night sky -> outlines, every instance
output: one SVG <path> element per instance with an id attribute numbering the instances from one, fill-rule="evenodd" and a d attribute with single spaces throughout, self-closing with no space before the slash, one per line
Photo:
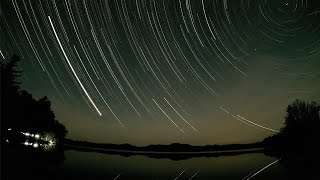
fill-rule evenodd
<path id="1" fill-rule="evenodd" d="M 317 0 L 84 0 L 1 0 L 0 15 L 1 40 L 0 46 L 1 62 L 7 62 L 14 53 L 21 57 L 19 67 L 23 72 L 21 77 L 22 87 L 38 98 L 48 95 L 57 119 L 65 125 L 69 132 L 68 137 L 77 140 L 111 143 L 129 143 L 137 145 L 162 144 L 177 142 L 197 145 L 235 143 L 246 143 L 258 141 L 279 131 L 284 121 L 286 106 L 297 98 L 308 101 L 320 101 L 320 4 Z"/>

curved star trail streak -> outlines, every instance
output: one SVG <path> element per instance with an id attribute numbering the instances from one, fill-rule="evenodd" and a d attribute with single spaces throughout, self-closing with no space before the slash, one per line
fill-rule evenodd
<path id="1" fill-rule="evenodd" d="M 90 101 L 91 103 L 94 107 L 100 116 L 102 115 L 100 111 L 97 107 L 96 105 L 91 98 L 87 91 L 84 87 L 78 76 L 75 71 L 66 54 L 57 34 L 54 26 L 51 20 L 50 16 L 48 16 L 49 21 L 52 28 L 54 32 L 54 34 L 57 40 L 65 58 L 67 61 L 69 66 L 81 87 L 82 89 L 83 90 Z"/>
<path id="2" fill-rule="evenodd" d="M 236 116 L 256 126 L 270 131 L 278 133 L 279 131 L 269 128 L 263 126 L 248 120 L 245 118 L 239 115 Z"/>
<path id="3" fill-rule="evenodd" d="M 250 180 L 251 179 L 258 174 L 269 167 L 278 162 L 280 159 L 276 160 L 267 165 L 256 172 L 252 174 L 253 173 L 251 173 L 244 178 L 242 179 L 245 180 Z"/>
<path id="4" fill-rule="evenodd" d="M 227 94 L 238 81 L 230 77 L 247 80 L 256 78 L 257 73 L 252 73 L 252 69 L 263 71 L 267 69 L 270 76 L 275 71 L 280 79 L 290 80 L 299 79 L 300 86 L 290 86 L 286 89 L 267 91 L 273 95 L 283 93 L 287 95 L 307 96 L 318 98 L 319 87 L 303 87 L 303 81 L 319 79 L 320 71 L 314 68 L 320 63 L 314 60 L 320 55 L 320 7 L 315 0 L 165 0 L 56 0 L 49 1 L 35 0 L 2 0 L 0 9 L 1 37 L 0 55 L 1 62 L 6 62 L 14 54 L 18 54 L 22 60 L 18 65 L 23 72 L 24 84 L 40 94 L 49 94 L 57 102 L 89 112 L 93 120 L 100 117 L 114 123 L 121 127 L 129 127 L 136 123 L 142 127 L 150 119 L 158 119 L 159 112 L 163 114 L 184 134 L 190 130 L 200 133 L 206 125 L 202 125 L 202 115 L 192 116 L 198 99 L 213 99 L 212 110 L 227 101 L 229 95 Z M 268 60 L 270 67 L 255 69 L 254 64 L 260 60 L 251 61 L 247 59 L 257 55 L 277 58 L 282 60 Z M 251 127 L 259 127 L 273 132 L 277 131 L 254 123 L 240 116 L 234 116 L 220 106 L 223 111 Z M 215 127 L 215 122 L 220 120 L 213 120 L 211 125 Z M 48 83 L 42 86 L 36 82 Z M 176 118 L 183 121 L 172 121 Z M 161 119 L 163 124 L 169 123 Z M 297 71 L 298 66 L 304 67 Z"/>

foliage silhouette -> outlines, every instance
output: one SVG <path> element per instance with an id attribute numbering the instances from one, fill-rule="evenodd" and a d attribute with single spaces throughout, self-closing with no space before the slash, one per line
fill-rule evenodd
<path id="1" fill-rule="evenodd" d="M 320 115 L 319 116 L 320 109 L 320 105 L 315 102 L 307 103 L 299 100 L 295 100 L 292 104 L 288 105 L 286 112 L 287 112 L 285 119 L 284 126 L 279 133 L 264 139 L 264 144 L 267 149 L 271 149 L 279 151 L 285 153 L 281 155 L 295 154 L 301 152 L 312 152 L 317 150 L 319 142 L 318 139 L 319 135 Z"/>
<path id="2" fill-rule="evenodd" d="M 17 65 L 20 60 L 18 56 L 13 55 L 9 62 L 5 63 L 1 63 L 1 114 L 1 167 L 2 171 L 1 178 L 6 179 L 17 179 L 22 174 L 16 172 L 26 172 L 24 179 L 44 179 L 40 176 L 39 169 L 44 174 L 42 175 L 48 174 L 48 167 L 56 166 L 64 160 L 63 147 L 63 141 L 67 134 L 65 126 L 57 121 L 53 112 L 51 109 L 51 103 L 46 96 L 38 100 L 32 97 L 32 95 L 26 91 L 21 89 L 18 79 L 21 75 L 21 71 L 17 71 Z M 56 147 L 50 151 L 40 148 L 34 148 L 31 146 L 26 147 L 23 142 L 32 140 L 32 138 L 28 139 L 22 132 L 27 132 L 31 134 L 40 134 L 42 137 L 47 134 L 53 135 L 54 137 Z M 38 168 L 38 170 L 34 170 L 34 168 Z M 51 171 L 55 168 L 50 168 Z M 28 165 L 24 166 L 26 162 Z"/>
<path id="3" fill-rule="evenodd" d="M 12 130 L 22 132 L 40 133 L 47 132 L 53 132 L 57 138 L 62 142 L 67 133 L 67 131 L 65 127 L 55 119 L 55 115 L 51 109 L 51 103 L 46 96 L 38 100 L 34 99 L 31 94 L 24 90 L 21 90 L 19 86 L 20 83 L 16 79 L 20 77 L 21 72 L 16 70 L 17 64 L 20 60 L 18 56 L 14 55 L 8 63 L 1 63 L 1 124 L 2 132 L 7 132 L 7 129 L 11 128 Z"/>
<path id="4" fill-rule="evenodd" d="M 317 172 L 320 166 L 319 164 L 320 160 L 319 150 L 320 150 L 319 134 L 320 120 L 320 105 L 315 102 L 307 103 L 300 100 L 295 100 L 292 104 L 288 105 L 286 112 L 287 112 L 285 119 L 284 126 L 279 133 L 264 139 L 263 143 L 265 147 L 265 154 L 271 156 L 276 157 L 281 159 L 280 163 L 290 169 L 291 175 L 293 179 L 300 178 L 304 179 L 308 176 L 308 179 L 319 179 Z"/>

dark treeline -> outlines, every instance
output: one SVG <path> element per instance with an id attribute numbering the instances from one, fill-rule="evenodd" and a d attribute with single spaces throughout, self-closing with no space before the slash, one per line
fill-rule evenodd
<path id="1" fill-rule="evenodd" d="M 17 70 L 17 65 L 20 60 L 19 57 L 14 55 L 9 62 L 1 62 L 0 68 L 1 72 L 1 122 L 1 175 L 0 179 L 43 179 L 44 176 L 48 179 L 54 178 L 55 171 L 64 159 L 64 154 L 62 145 L 67 132 L 65 126 L 57 121 L 51 107 L 51 103 L 46 96 L 37 100 L 28 92 L 21 89 L 19 79 L 21 72 Z"/>
<path id="2" fill-rule="evenodd" d="M 218 145 L 192 146 L 187 144 L 183 144 L 175 143 L 168 145 L 151 145 L 143 147 L 139 147 L 128 144 L 101 144 L 88 142 L 84 141 L 65 140 L 65 150 L 74 150 L 88 152 L 96 152 L 108 154 L 114 154 L 123 156 L 128 157 L 136 155 L 142 155 L 147 157 L 161 159 L 182 160 L 198 157 L 212 157 L 225 156 L 238 155 L 246 153 L 259 153 L 263 152 L 262 143 L 242 144 Z"/>
<path id="3" fill-rule="evenodd" d="M 290 179 L 309 179 L 316 180 L 320 179 L 320 176 L 318 172 L 320 168 L 320 143 L 319 139 L 320 131 L 319 132 L 320 124 L 320 105 L 315 102 L 308 103 L 300 100 L 296 100 L 287 107 L 284 125 L 280 132 L 272 136 L 265 138 L 263 142 L 265 149 L 264 153 L 269 156 L 272 156 L 280 159 L 279 163 L 287 168 L 290 173 Z"/>
<path id="4" fill-rule="evenodd" d="M 64 139 L 67 133 L 67 131 L 65 127 L 55 119 L 55 115 L 51 109 L 51 103 L 46 96 L 38 100 L 34 99 L 34 97 L 28 92 L 20 88 L 18 80 L 21 72 L 17 70 L 17 64 L 19 61 L 19 57 L 14 55 L 8 63 L 1 63 L 1 133 L 2 137 L 8 137 L 8 129 L 17 132 L 22 132 L 39 133 L 50 132 L 54 134 L 56 139 L 60 140 L 60 141 Z"/>
<path id="5" fill-rule="evenodd" d="M 306 154 L 313 154 L 319 150 L 320 146 L 320 142 L 318 138 L 320 134 L 319 127 L 320 129 L 320 105 L 315 102 L 307 103 L 300 100 L 296 100 L 291 104 L 287 107 L 286 113 L 287 112 L 285 119 L 284 126 L 280 131 L 280 132 L 272 136 L 268 137 L 263 140 L 263 143 L 266 149 L 267 150 L 282 158 L 284 158 L 292 156 L 296 156 L 303 153 Z"/>
<path id="6" fill-rule="evenodd" d="M 263 146 L 262 142 L 247 144 L 239 144 L 217 145 L 194 146 L 187 144 L 174 143 L 167 145 L 150 145 L 142 147 L 136 146 L 129 144 L 107 144 L 95 143 L 84 141 L 77 141 L 66 139 L 65 142 L 66 147 L 79 146 L 94 148 L 111 149 L 117 150 L 136 151 L 141 151 L 162 152 L 208 152 L 234 150 L 241 150 L 258 148 L 262 148 Z"/>

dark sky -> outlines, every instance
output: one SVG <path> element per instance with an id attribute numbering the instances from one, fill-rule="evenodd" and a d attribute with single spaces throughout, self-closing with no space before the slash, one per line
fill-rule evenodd
<path id="1" fill-rule="evenodd" d="M 244 143 L 257 141 L 278 131 L 283 124 L 286 106 L 297 98 L 308 101 L 320 101 L 320 7 L 316 0 L 119 0 L 1 0 L 0 18 L 1 38 L 0 50 L 2 63 L 8 61 L 13 54 L 19 55 L 22 60 L 19 65 L 23 72 L 21 80 L 22 86 L 37 98 L 47 95 L 52 102 L 52 107 L 58 120 L 65 124 L 69 131 L 69 138 L 87 140 L 96 142 L 127 143 L 140 145 L 153 144 L 166 144 L 175 142 L 195 144 L 207 144 Z"/>

